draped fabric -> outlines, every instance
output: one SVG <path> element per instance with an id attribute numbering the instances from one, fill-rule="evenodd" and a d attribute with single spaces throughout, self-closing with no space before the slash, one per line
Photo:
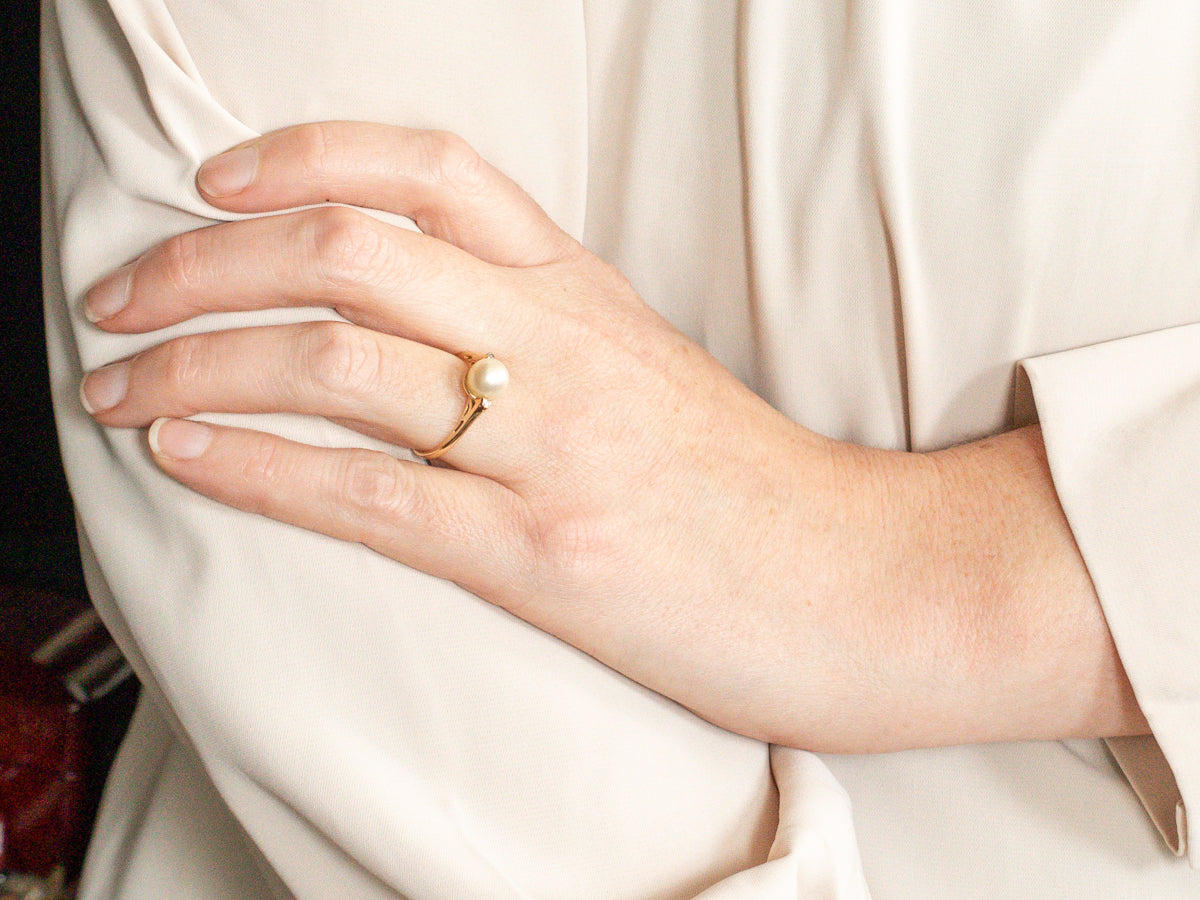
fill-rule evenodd
<path id="1" fill-rule="evenodd" d="M 1196 896 L 1198 874 L 1170 852 L 1187 850 L 1186 808 L 1200 808 L 1200 312 L 1200 8 L 1181 2 L 932 4 L 695 0 L 497 3 L 360 0 L 295 4 L 274 0 L 47 0 L 44 9 L 48 338 L 60 436 L 95 602 L 147 689 L 110 783 L 84 881 L 86 899 L 192 898 L 766 898 L 947 896 Z M 193 174 L 203 159 L 257 133 L 294 123 L 335 117 L 456 130 L 532 194 L 560 224 L 626 273 L 643 297 L 789 417 L 824 434 L 868 445 L 926 451 L 1041 419 L 1057 488 L 1154 737 L 1116 744 L 1044 742 L 821 758 L 728 734 L 469 594 L 356 547 L 219 506 L 168 481 L 150 462 L 143 433 L 98 428 L 77 401 L 80 374 L 179 333 L 332 316 L 319 309 L 212 315 L 150 335 L 104 335 L 79 314 L 78 300 L 91 282 L 169 235 L 227 218 L 196 195 Z M 211 416 L 327 446 L 381 446 L 325 421 L 291 415 Z"/>

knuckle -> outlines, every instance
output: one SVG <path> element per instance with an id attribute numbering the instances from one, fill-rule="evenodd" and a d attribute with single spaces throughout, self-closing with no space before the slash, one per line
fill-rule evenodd
<path id="1" fill-rule="evenodd" d="M 208 369 L 204 335 L 179 337 L 163 346 L 164 360 L 164 379 L 169 389 L 176 393 L 182 393 L 202 383 L 206 376 Z"/>
<path id="2" fill-rule="evenodd" d="M 276 515 L 283 504 L 281 497 L 292 489 L 291 485 L 297 471 L 297 461 L 279 441 L 268 435 L 261 435 L 248 449 L 241 461 L 239 475 L 243 483 L 248 489 L 244 495 L 244 508 L 249 512 L 269 516 Z"/>
<path id="3" fill-rule="evenodd" d="M 247 483 L 259 486 L 269 490 L 271 486 L 285 480 L 291 468 L 288 457 L 279 443 L 265 436 L 253 444 L 243 458 L 241 465 L 241 476 Z"/>
<path id="4" fill-rule="evenodd" d="M 408 487 L 403 467 L 389 457 L 382 454 L 365 451 L 349 454 L 342 463 L 343 469 L 336 481 L 337 486 L 334 501 L 362 521 L 407 519 L 413 511 L 412 492 Z"/>
<path id="5" fill-rule="evenodd" d="M 178 293 L 186 293 L 201 281 L 200 265 L 202 257 L 199 234 L 195 231 L 188 231 L 173 236 L 162 245 L 160 263 L 164 279 L 168 288 Z"/>
<path id="6" fill-rule="evenodd" d="M 306 123 L 296 127 L 292 136 L 296 143 L 297 155 L 303 173 L 309 177 L 320 177 L 337 167 L 345 149 L 345 143 L 336 130 L 325 123 Z"/>
<path id="7" fill-rule="evenodd" d="M 432 131 L 426 133 L 423 151 L 424 168 L 431 182 L 457 190 L 474 190 L 484 185 L 487 173 L 487 165 L 480 154 L 463 138 L 455 133 L 446 131 Z"/>
<path id="8" fill-rule="evenodd" d="M 600 296 L 610 301 L 616 300 L 626 302 L 639 300 L 630 281 L 616 266 L 606 261 L 593 258 L 585 258 L 585 251 L 579 246 L 578 264 L 589 266 L 590 272 Z"/>
<path id="9" fill-rule="evenodd" d="M 580 516 L 556 516 L 549 520 L 539 516 L 531 516 L 525 522 L 525 545 L 529 547 L 533 558 L 538 560 L 543 580 L 561 586 L 584 583 L 596 572 L 598 564 L 608 553 L 608 542 L 604 539 L 602 530 L 594 519 Z"/>
<path id="10" fill-rule="evenodd" d="M 337 288 L 352 287 L 377 280 L 381 272 L 390 267 L 392 252 L 391 245 L 376 221 L 364 213 L 345 207 L 325 207 L 313 211 L 310 226 L 311 261 L 317 277 L 327 285 Z"/>
<path id="11" fill-rule="evenodd" d="M 383 354 L 380 345 L 365 329 L 339 322 L 321 322 L 307 326 L 307 335 L 302 341 L 301 362 L 302 371 L 307 372 L 314 385 L 328 392 L 340 394 L 363 395 L 379 388 L 383 380 Z"/>

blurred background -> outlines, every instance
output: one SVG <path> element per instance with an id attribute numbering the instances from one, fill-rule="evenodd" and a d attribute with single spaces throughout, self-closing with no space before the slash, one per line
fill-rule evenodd
<path id="1" fill-rule="evenodd" d="M 1 197 L 5 239 L 0 240 L 0 270 L 3 274 L 3 300 L 0 327 L 0 361 L 3 365 L 0 428 L 4 482 L 0 512 L 0 576 L 5 582 L 26 584 L 57 593 L 74 593 L 83 590 L 73 525 L 55 440 L 43 343 L 40 280 L 39 128 L 37 3 L 31 0 L 7 0 L 5 15 L 13 19 L 0 33 L 4 71 L 3 90 L 0 94 L 3 150 L 0 154 L 4 189 Z"/>
<path id="2" fill-rule="evenodd" d="M 61 900 L 71 896 L 104 778 L 136 700 L 137 685 L 90 608 L 83 581 L 70 502 L 55 438 L 43 336 L 41 283 L 38 37 L 40 4 L 34 0 L 6 0 L 0 7 L 0 63 L 4 74 L 0 96 L 0 205 L 0 392 L 0 778 L 0 900 Z"/>

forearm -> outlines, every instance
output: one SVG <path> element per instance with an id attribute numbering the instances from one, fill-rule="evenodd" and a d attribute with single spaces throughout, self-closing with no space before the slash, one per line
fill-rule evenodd
<path id="1" fill-rule="evenodd" d="M 865 710 L 864 716 L 831 716 L 814 729 L 811 715 L 799 707 L 773 739 L 817 749 L 854 752 L 997 740 L 1090 737 L 1146 732 L 1147 728 L 1122 668 L 1090 580 L 1056 496 L 1038 427 L 1030 427 L 930 454 L 900 453 L 831 444 L 829 503 L 838 510 L 817 552 L 834 555 L 838 577 L 824 588 L 822 629 L 806 636 L 821 653 L 834 649 L 853 655 L 850 684 L 831 684 L 833 702 Z M 811 655 L 813 649 L 795 645 L 783 652 Z"/>
<path id="2" fill-rule="evenodd" d="M 945 473 L 942 483 L 946 490 L 943 540 L 952 540 L 956 531 L 970 536 L 949 566 L 951 579 L 956 569 L 964 578 L 967 628 L 975 621 L 978 697 L 994 712 L 980 723 L 982 738 L 1057 738 L 1111 736 L 1147 732 L 1147 726 L 1125 676 L 1091 581 L 1055 492 L 1039 428 L 1030 427 L 932 456 Z M 973 579 L 978 579 L 978 592 L 970 602 Z"/>
<path id="3" fill-rule="evenodd" d="M 325 185 L 299 163 L 313 144 L 327 151 L 332 134 L 374 162 L 349 181 L 408 168 L 457 218 L 428 220 L 429 235 L 415 235 L 339 207 L 251 219 L 192 234 L 188 279 L 173 276 L 181 239 L 159 246 L 89 294 L 89 310 L 116 288 L 126 305 L 97 324 L 114 332 L 160 327 L 205 311 L 233 311 L 250 302 L 331 303 L 350 323 L 206 335 L 173 341 L 89 377 L 83 392 L 103 424 L 129 427 L 202 411 L 289 411 L 336 417 L 396 446 L 434 447 L 462 411 L 462 360 L 447 351 L 486 344 L 514 373 L 512 390 L 444 459 L 454 471 L 415 466 L 386 454 L 330 452 L 247 432 L 177 423 L 157 431 L 156 460 L 173 477 L 216 499 L 358 543 L 471 590 L 727 729 L 802 748 L 851 751 L 983 741 L 1127 733 L 1142 727 L 1085 570 L 1058 503 L 1036 430 L 1020 431 L 933 454 L 895 453 L 829 441 L 786 419 L 647 307 L 621 276 L 561 234 L 513 183 L 471 156 L 470 147 L 441 135 L 337 122 L 279 132 L 258 141 L 257 182 L 223 201 L 243 212 L 302 206 L 347 186 L 335 171 Z M 420 171 L 421 147 L 439 149 L 442 171 L 469 172 L 471 182 L 458 187 Z M 486 225 L 509 212 L 544 240 Z M 389 197 L 401 214 L 428 198 L 407 188 Z M 566 378 L 558 362 L 563 346 L 584 347 Z M 521 265 L 533 245 L 549 256 L 537 265 Z M 167 440 L 201 428 L 203 442 Z M 302 265 L 263 266 L 261 260 L 298 259 Z M 259 362 L 247 379 L 245 359 Z"/>

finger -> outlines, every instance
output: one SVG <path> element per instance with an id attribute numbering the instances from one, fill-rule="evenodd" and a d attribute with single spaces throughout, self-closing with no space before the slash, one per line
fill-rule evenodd
<path id="1" fill-rule="evenodd" d="M 325 202 L 337 202 L 389 211 L 412 218 L 423 232 L 453 244 L 486 261 L 507 266 L 530 266 L 562 259 L 576 245 L 520 187 L 481 158 L 466 141 L 448 132 L 415 130 L 363 122 L 323 122 L 286 128 L 242 144 L 206 162 L 196 175 L 200 192 L 215 206 L 241 212 L 260 212 Z"/>
<path id="2" fill-rule="evenodd" d="M 480 340 L 501 341 L 524 320 L 515 304 L 519 292 L 504 290 L 513 280 L 510 274 L 435 239 L 381 222 L 361 212 L 344 207 L 328 207 L 301 212 L 222 224 L 176 235 L 93 286 L 83 300 L 88 318 L 110 331 L 144 333 L 206 313 L 294 306 L 327 306 L 360 324 L 453 350 L 480 346 Z"/>
<path id="3" fill-rule="evenodd" d="M 512 589 L 521 579 L 522 560 L 527 559 L 523 504 L 515 494 L 491 480 L 448 469 L 436 469 L 395 459 L 378 452 L 355 449 L 330 450 L 293 442 L 269 434 L 178 419 L 160 419 L 151 427 L 149 442 L 157 464 L 177 481 L 221 503 L 345 540 L 361 543 L 386 556 L 436 576 L 454 581 L 483 596 L 499 600 L 500 589 Z"/>
<path id="4" fill-rule="evenodd" d="M 143 427 L 161 416 L 184 417 L 203 412 L 251 413 L 281 411 L 324 416 L 388 443 L 420 449 L 436 447 L 454 428 L 468 400 L 462 384 L 466 365 L 461 359 L 428 346 L 339 322 L 320 322 L 206 333 L 178 338 L 87 375 L 80 390 L 83 404 L 102 424 L 119 427 Z M 521 388 L 514 388 L 491 406 L 443 458 L 450 464 L 501 479 L 524 466 L 524 446 L 503 436 L 523 433 L 532 423 L 521 422 Z"/>

